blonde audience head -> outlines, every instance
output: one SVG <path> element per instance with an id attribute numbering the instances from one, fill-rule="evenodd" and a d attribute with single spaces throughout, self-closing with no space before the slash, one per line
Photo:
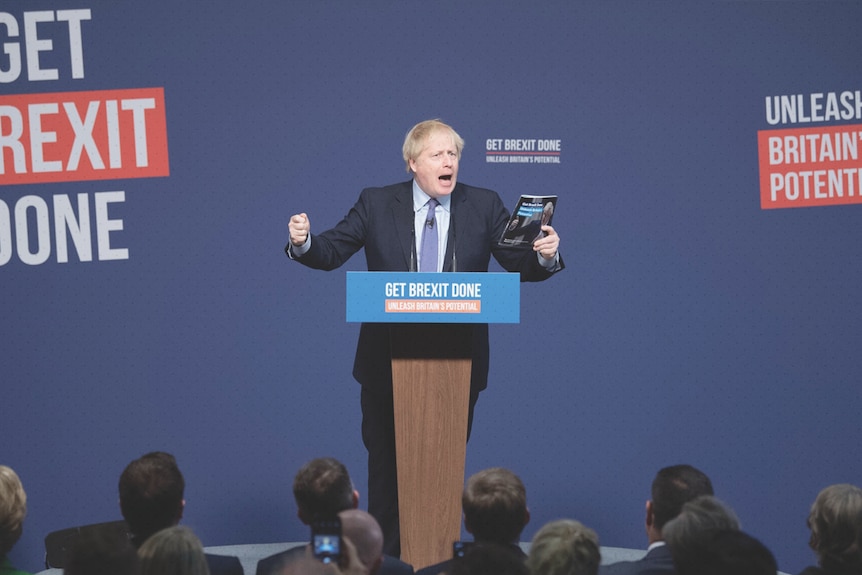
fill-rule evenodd
<path id="1" fill-rule="evenodd" d="M 533 538 L 528 558 L 526 563 L 531 575 L 596 575 L 601 559 L 597 533 L 575 520 L 558 520 L 544 525 Z"/>
<path id="2" fill-rule="evenodd" d="M 141 562 L 141 575 L 210 575 L 202 544 L 196 535 L 186 526 L 174 526 L 157 532 L 146 540 L 137 551 Z"/>
<path id="3" fill-rule="evenodd" d="M 4 557 L 12 548 L 21 536 L 23 529 L 23 523 L 27 512 L 26 503 L 26 495 L 19 477 L 10 467 L 0 465 L 0 558 Z"/>

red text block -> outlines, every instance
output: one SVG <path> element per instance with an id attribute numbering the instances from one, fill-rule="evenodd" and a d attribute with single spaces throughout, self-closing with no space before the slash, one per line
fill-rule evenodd
<path id="1" fill-rule="evenodd" d="M 169 176 L 169 167 L 164 90 L 159 88 L 33 94 L 0 96 L 0 185 L 157 177 Z"/>

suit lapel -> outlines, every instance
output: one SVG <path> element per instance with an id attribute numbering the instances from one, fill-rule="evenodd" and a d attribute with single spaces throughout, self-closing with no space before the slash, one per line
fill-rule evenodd
<path id="1" fill-rule="evenodd" d="M 395 232 L 404 257 L 404 270 L 411 271 L 411 261 L 415 265 L 415 256 L 413 252 L 415 243 L 414 236 L 414 217 L 412 193 L 412 180 L 399 185 L 393 197 L 391 208 L 392 220 L 392 225 Z"/>
<path id="2" fill-rule="evenodd" d="M 447 245 L 443 268 L 444 273 L 453 271 L 453 262 L 457 261 L 454 258 L 457 247 L 458 230 L 466 230 L 468 225 L 469 211 L 466 205 L 467 198 L 463 184 L 458 183 L 453 191 L 451 195 L 450 212 L 450 223 L 448 232 Z"/>

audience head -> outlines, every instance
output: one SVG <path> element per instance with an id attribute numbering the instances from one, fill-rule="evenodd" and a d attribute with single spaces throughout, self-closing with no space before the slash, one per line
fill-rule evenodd
<path id="1" fill-rule="evenodd" d="M 136 550 L 126 536 L 116 531 L 110 530 L 92 530 L 83 532 L 80 537 L 73 545 L 67 554 L 64 570 L 64 575 L 140 575 L 140 564 Z"/>
<path id="2" fill-rule="evenodd" d="M 134 537 L 133 541 L 138 546 L 151 535 L 160 530 L 177 524 L 182 516 L 184 505 L 184 479 L 173 455 L 162 452 L 151 452 L 129 463 L 121 475 L 119 482 L 119 494 L 121 511 Z"/>
<path id="3" fill-rule="evenodd" d="M 684 504 L 679 515 L 666 523 L 663 529 L 664 540 L 670 545 L 676 547 L 684 545 L 685 541 L 693 537 L 698 533 L 709 530 L 740 530 L 740 525 L 737 517 L 732 509 L 713 496 L 705 495 L 696 498 Z"/>
<path id="4" fill-rule="evenodd" d="M 598 537 L 594 531 L 573 520 L 557 520 L 542 527 L 534 537 L 526 564 L 531 575 L 596 575 L 601 560 Z"/>
<path id="5" fill-rule="evenodd" d="M 862 489 L 849 484 L 838 484 L 827 487 L 820 492 L 812 505 L 808 519 L 808 525 L 811 531 L 810 545 L 817 555 L 821 566 L 838 570 L 858 572 L 862 570 Z"/>
<path id="6" fill-rule="evenodd" d="M 777 575 L 777 564 L 773 555 L 760 541 L 742 531 L 736 530 L 710 529 L 697 534 L 696 540 L 690 541 L 689 553 L 679 558 L 675 552 L 673 556 L 677 575 Z"/>
<path id="7" fill-rule="evenodd" d="M 665 524 L 680 513 L 684 504 L 697 497 L 704 495 L 714 495 L 713 488 L 710 480 L 704 473 L 690 465 L 683 464 L 662 468 L 657 474 L 652 484 L 651 493 L 651 500 L 647 502 L 646 511 L 646 528 L 651 543 L 663 539 L 662 530 Z"/>
<path id="8" fill-rule="evenodd" d="M 152 535 L 139 547 L 138 554 L 141 564 L 141 575 L 210 575 L 202 544 L 196 535 L 188 527 L 180 526 L 174 526 L 162 530 Z"/>
<path id="9" fill-rule="evenodd" d="M 529 571 L 522 556 L 518 555 L 511 547 L 492 543 L 481 543 L 468 548 L 463 557 L 459 557 L 453 563 L 447 575 L 529 575 Z"/>
<path id="10" fill-rule="evenodd" d="M 9 467 L 0 465 L 0 560 L 11 550 L 22 534 L 24 519 L 26 515 L 26 494 L 18 475 Z"/>
<path id="11" fill-rule="evenodd" d="M 740 527 L 734 511 L 713 496 L 704 495 L 685 503 L 679 515 L 666 523 L 663 529 L 663 536 L 670 549 L 675 561 L 683 564 L 692 562 L 690 555 L 699 553 L 699 543 L 704 534 L 711 531 L 726 530 L 738 531 Z"/>
<path id="12" fill-rule="evenodd" d="M 380 569 L 383 557 L 383 536 L 382 531 L 376 519 L 367 512 L 357 509 L 348 509 L 338 513 L 342 528 L 342 537 L 347 538 L 355 546 L 358 557 L 361 562 L 367 569 L 367 573 L 374 574 Z"/>
<path id="13" fill-rule="evenodd" d="M 296 474 L 293 485 L 293 491 L 298 509 L 298 516 L 303 523 L 310 524 L 315 517 L 333 517 L 342 511 L 357 507 L 359 494 L 354 488 L 346 467 L 340 462 L 333 458 L 319 458 L 306 463 Z"/>
<path id="14" fill-rule="evenodd" d="M 529 521 L 525 487 L 517 475 L 505 468 L 492 468 L 478 472 L 468 479 L 462 497 L 465 529 L 474 536 L 475 541 L 503 544 L 517 543 L 522 531 Z"/>

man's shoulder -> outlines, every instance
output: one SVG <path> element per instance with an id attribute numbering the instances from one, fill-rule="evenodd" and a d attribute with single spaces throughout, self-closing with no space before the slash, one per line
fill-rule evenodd
<path id="1" fill-rule="evenodd" d="M 441 573 L 446 572 L 453 563 L 453 559 L 449 559 L 442 562 L 432 565 L 426 567 L 417 571 L 416 570 L 416 575 L 437 575 Z"/>
<path id="2" fill-rule="evenodd" d="M 395 557 L 384 555 L 381 567 L 377 575 L 413 575 L 414 571 L 413 566 Z"/>
<path id="3" fill-rule="evenodd" d="M 412 193 L 412 180 L 408 180 L 403 182 L 395 183 L 383 186 L 373 186 L 367 187 L 362 190 L 361 195 L 367 197 L 381 197 L 390 196 L 394 193 L 402 192 L 400 193 L 408 192 Z"/>
<path id="4" fill-rule="evenodd" d="M 305 545 L 299 545 L 264 558 L 258 561 L 256 575 L 268 575 L 278 571 L 284 565 L 302 556 L 305 551 Z"/>
<path id="5" fill-rule="evenodd" d="M 674 574 L 674 569 L 672 559 L 669 550 L 666 546 L 660 546 L 653 549 L 640 559 L 632 561 L 623 561 L 600 566 L 599 571 L 599 575 L 651 575 Z"/>
<path id="6" fill-rule="evenodd" d="M 463 193 L 465 196 L 480 199 L 490 199 L 499 198 L 499 194 L 495 191 L 487 188 L 475 186 L 466 183 L 458 182 L 452 194 Z"/>

